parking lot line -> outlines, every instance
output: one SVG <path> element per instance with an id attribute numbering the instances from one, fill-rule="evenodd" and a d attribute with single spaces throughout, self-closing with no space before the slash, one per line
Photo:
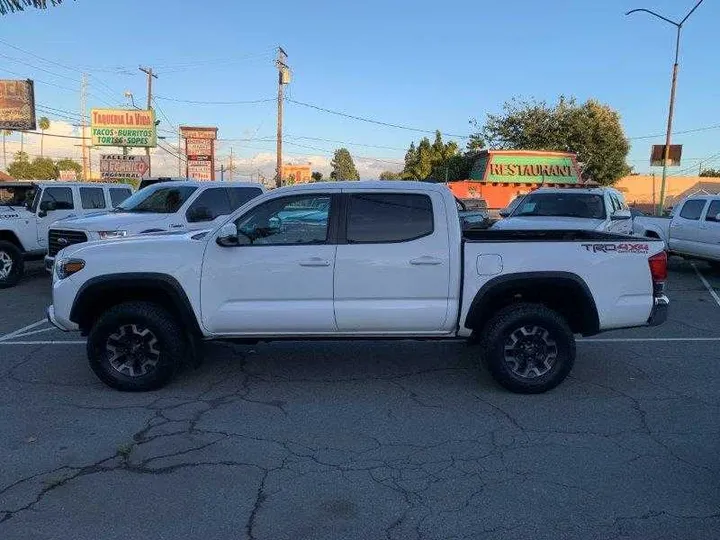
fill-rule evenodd
<path id="1" fill-rule="evenodd" d="M 24 333 L 43 324 L 47 323 L 47 319 L 43 319 L 19 329 L 13 332 L 0 336 L 0 342 L 7 340 Z"/>
<path id="2" fill-rule="evenodd" d="M 720 307 L 720 298 L 712 287 L 696 266 L 694 262 L 692 262 L 691 265 L 701 281 L 704 285 L 719 307 Z"/>
<path id="3" fill-rule="evenodd" d="M 720 337 L 668 337 L 664 338 L 600 338 L 578 339 L 577 342 L 586 343 L 591 343 L 595 342 L 599 343 L 618 342 L 709 342 L 720 341 Z"/>
<path id="4" fill-rule="evenodd" d="M 9 346 L 14 345 L 58 345 L 81 344 L 86 344 L 86 341 L 82 340 L 69 340 L 65 341 L 59 340 L 54 341 L 0 341 L 0 346 L 5 345 Z"/>

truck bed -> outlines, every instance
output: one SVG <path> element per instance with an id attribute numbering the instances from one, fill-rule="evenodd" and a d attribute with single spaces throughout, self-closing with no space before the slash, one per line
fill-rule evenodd
<path id="1" fill-rule="evenodd" d="M 581 242 L 585 241 L 604 242 L 638 242 L 637 238 L 625 235 L 602 232 L 582 230 L 495 230 L 491 229 L 483 230 L 470 229 L 463 232 L 463 239 L 468 242 Z M 654 239 L 642 238 L 643 243 Z"/>

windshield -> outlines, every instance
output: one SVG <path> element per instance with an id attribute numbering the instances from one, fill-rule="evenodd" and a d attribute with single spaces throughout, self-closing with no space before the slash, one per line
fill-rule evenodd
<path id="1" fill-rule="evenodd" d="M 170 214 L 177 212 L 194 192 L 198 188 L 190 186 L 177 186 L 171 187 L 158 184 L 158 185 L 146 188 L 136 193 L 117 206 L 115 212 L 136 212 Z"/>
<path id="2" fill-rule="evenodd" d="M 570 193 L 535 193 L 527 195 L 512 213 L 512 217 L 528 216 L 539 217 L 570 217 L 592 219 L 605 219 L 605 213 L 602 195 L 580 193 L 576 194 Z"/>
<path id="3" fill-rule="evenodd" d="M 0 186 L 0 205 L 9 206 L 25 206 L 33 201 L 35 193 L 35 186 L 31 185 L 25 186 Z"/>

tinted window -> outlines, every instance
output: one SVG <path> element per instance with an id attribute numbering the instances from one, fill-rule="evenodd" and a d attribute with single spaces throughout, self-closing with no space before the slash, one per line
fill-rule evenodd
<path id="1" fill-rule="evenodd" d="M 102 188 L 94 188 L 83 187 L 79 188 L 81 203 L 83 209 L 103 209 L 106 207 L 103 190 Z"/>
<path id="2" fill-rule="evenodd" d="M 591 219 L 605 219 L 605 213 L 603 196 L 594 194 L 580 193 L 576 194 L 564 193 L 534 193 L 526 196 L 511 215 L 515 217 L 520 216 L 553 217 L 573 217 Z"/>
<path id="3" fill-rule="evenodd" d="M 331 199 L 329 195 L 311 195 L 305 196 L 286 197 L 269 201 L 257 207 L 236 221 L 241 243 L 248 242 L 253 245 L 288 245 L 321 244 L 327 241 L 330 206 Z"/>
<path id="4" fill-rule="evenodd" d="M 230 198 L 231 207 L 233 211 L 239 208 L 250 200 L 262 194 L 262 190 L 260 188 L 250 187 L 230 187 L 228 191 Z"/>
<path id="5" fill-rule="evenodd" d="M 354 194 L 349 196 L 349 205 L 347 217 L 347 239 L 349 243 L 368 243 L 399 242 L 412 240 L 431 234 L 433 230 L 433 216 L 431 199 L 426 195 L 414 194 L 374 194 Z"/>
<path id="6" fill-rule="evenodd" d="M 35 193 L 35 187 L 29 184 L 26 186 L 4 186 L 0 183 L 0 205 L 23 206 L 32 203 Z"/>
<path id="7" fill-rule="evenodd" d="M 229 198 L 225 188 L 210 188 L 201 193 L 195 201 L 190 206 L 186 214 L 188 221 L 192 222 L 207 221 L 211 221 L 219 216 L 229 214 L 231 211 Z"/>
<path id="8" fill-rule="evenodd" d="M 714 218 L 720 213 L 720 200 L 713 200 L 710 204 L 707 214 L 706 221 L 718 221 Z"/>
<path id="9" fill-rule="evenodd" d="M 706 202 L 705 200 L 689 200 L 685 202 L 680 213 L 680 217 L 690 220 L 699 220 Z"/>
<path id="10" fill-rule="evenodd" d="M 198 189 L 193 186 L 181 186 L 169 187 L 161 183 L 138 191 L 118 206 L 116 210 L 129 212 L 158 213 L 169 214 L 177 212 L 194 192 Z"/>
<path id="11" fill-rule="evenodd" d="M 44 190 L 42 195 L 41 204 L 44 202 L 51 201 L 55 203 L 55 210 L 70 210 L 74 208 L 72 193 L 71 187 L 49 187 Z"/>
<path id="12" fill-rule="evenodd" d="M 116 207 L 123 202 L 132 195 L 132 191 L 130 189 L 122 188 L 110 188 L 109 193 L 111 201 L 112 206 Z"/>

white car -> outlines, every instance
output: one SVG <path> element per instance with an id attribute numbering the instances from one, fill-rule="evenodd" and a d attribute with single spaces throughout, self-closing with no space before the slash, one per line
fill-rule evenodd
<path id="1" fill-rule="evenodd" d="M 59 251 L 71 245 L 88 241 L 115 239 L 133 235 L 171 231 L 188 231 L 212 228 L 221 220 L 253 198 L 264 193 L 263 187 L 256 183 L 227 182 L 171 181 L 154 184 L 142 189 L 116 207 L 112 213 L 102 215 L 63 220 L 54 224 L 48 232 L 48 254 L 45 258 L 46 269 L 51 272 L 55 256 Z"/>
<path id="2" fill-rule="evenodd" d="M 635 233 L 640 236 L 663 239 L 670 253 L 690 259 L 705 260 L 716 268 L 720 268 L 720 195 L 711 195 L 703 196 L 699 195 L 690 197 L 674 207 L 670 216 L 664 217 L 639 216 L 634 219 Z"/>
<path id="3" fill-rule="evenodd" d="M 508 216 L 496 223 L 491 227 L 496 230 L 584 230 L 608 232 L 622 234 L 632 234 L 632 215 L 621 193 L 613 188 L 603 187 L 590 189 L 572 188 L 568 189 L 550 188 L 541 188 L 524 196 L 509 213 L 502 213 Z"/>
<path id="4" fill-rule="evenodd" d="M 85 183 L 49 181 L 33 182 L 0 182 L 0 288 L 11 287 L 19 281 L 24 271 L 24 262 L 28 260 L 41 260 L 47 252 L 48 229 L 53 222 L 64 218 L 106 213 L 132 195 L 132 187 L 126 184 L 89 182 Z"/>
<path id="5" fill-rule="evenodd" d="M 209 232 L 137 236 L 109 242 L 90 242 L 66 247 L 54 265 L 53 304 L 47 310 L 49 320 L 60 329 L 87 334 L 90 366 L 104 383 L 121 390 L 149 390 L 169 383 L 180 363 L 200 361 L 199 343 L 205 340 L 236 340 L 242 342 L 279 339 L 474 339 L 483 345 L 479 351 L 497 381 L 512 392 L 539 393 L 558 385 L 570 373 L 575 357 L 575 334 L 591 335 L 609 329 L 662 324 L 667 315 L 668 301 L 663 292 L 667 258 L 660 240 L 628 241 L 628 237 L 588 231 L 520 231 L 462 230 L 455 199 L 443 185 L 415 182 L 318 182 L 273 190 L 249 202 Z"/>

